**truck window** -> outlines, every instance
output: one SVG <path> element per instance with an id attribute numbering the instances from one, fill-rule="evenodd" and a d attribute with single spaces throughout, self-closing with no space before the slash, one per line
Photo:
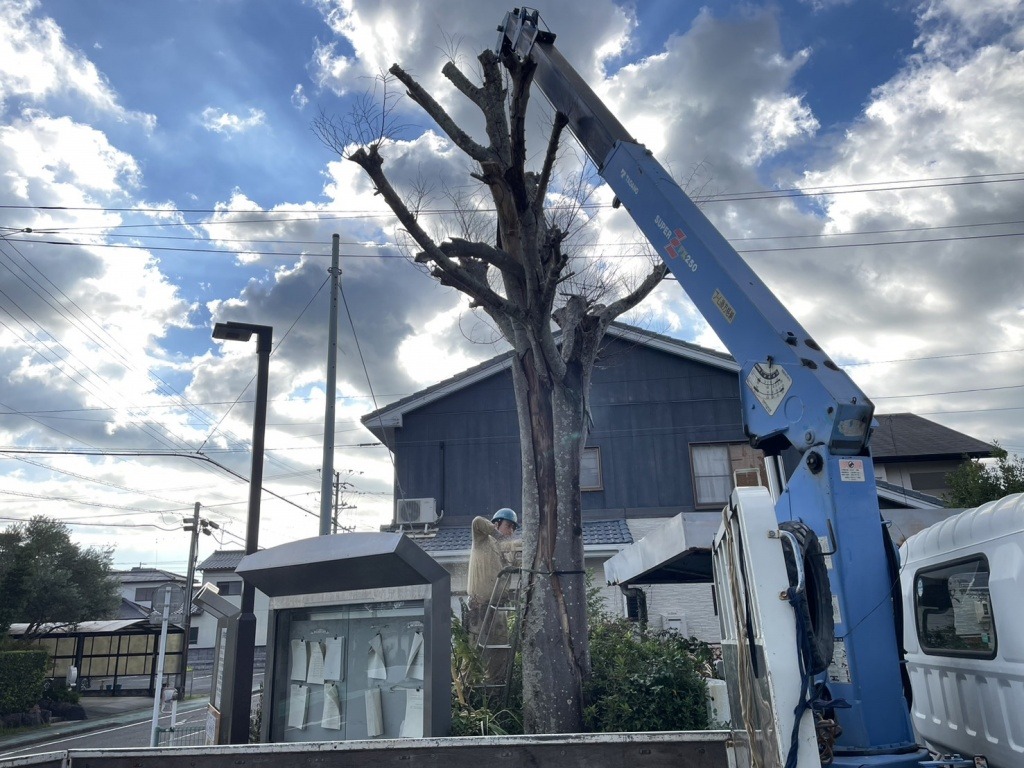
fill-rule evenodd
<path id="1" fill-rule="evenodd" d="M 917 634 L 922 649 L 926 654 L 993 658 L 996 653 L 996 633 L 989 587 L 989 566 L 985 556 L 977 556 L 918 571 L 915 577 L 915 607 Z"/>

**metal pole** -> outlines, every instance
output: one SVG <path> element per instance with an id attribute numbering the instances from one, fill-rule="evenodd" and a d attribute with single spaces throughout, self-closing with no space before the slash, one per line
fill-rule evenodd
<path id="1" fill-rule="evenodd" d="M 183 611 L 184 641 L 181 657 L 181 684 L 179 688 L 179 695 L 184 699 L 188 667 L 193 589 L 199 530 L 200 504 L 197 500 L 194 505 L 194 511 L 185 589 L 186 589 Z"/>
<path id="2" fill-rule="evenodd" d="M 240 612 L 237 622 L 235 654 L 235 672 L 233 684 L 232 711 L 229 742 L 233 744 L 248 744 L 251 712 L 252 684 L 255 651 L 256 619 L 254 612 L 255 588 L 251 583 L 243 581 Z M 247 555 L 257 551 L 263 471 L 270 354 L 272 346 L 272 328 L 268 326 L 253 327 L 257 334 L 258 371 L 252 445 L 252 463 L 245 551 Z"/>
<path id="3" fill-rule="evenodd" d="M 154 701 L 151 732 L 151 747 L 156 747 L 158 740 L 158 726 L 162 695 L 162 687 L 170 604 L 170 586 L 164 588 L 164 602 L 162 616 L 158 661 L 154 691 Z"/>
<path id="4" fill-rule="evenodd" d="M 339 281 L 341 271 L 339 265 L 340 240 L 338 234 L 333 234 L 332 240 L 331 293 L 326 382 L 326 396 L 323 441 L 323 455 L 321 473 L 321 497 L 319 535 L 328 535 L 331 531 L 331 484 L 333 477 L 333 455 L 335 432 L 335 410 L 337 367 L 337 336 Z"/>
<path id="5" fill-rule="evenodd" d="M 334 473 L 334 495 L 333 520 L 333 533 L 337 535 L 339 527 L 340 501 L 340 491 L 341 485 L 340 476 L 340 472 L 336 471 Z"/>
<path id="6" fill-rule="evenodd" d="M 252 444 L 252 466 L 250 480 L 245 552 L 248 556 L 257 550 L 262 488 L 269 377 L 269 360 L 272 349 L 273 327 L 229 321 L 215 324 L 213 335 L 214 339 L 248 341 L 255 333 L 257 338 L 258 370 Z M 243 580 L 241 606 L 236 622 L 230 704 L 227 729 L 228 741 L 233 744 L 245 744 L 249 741 L 256 628 L 256 618 L 254 614 L 255 587 Z"/>

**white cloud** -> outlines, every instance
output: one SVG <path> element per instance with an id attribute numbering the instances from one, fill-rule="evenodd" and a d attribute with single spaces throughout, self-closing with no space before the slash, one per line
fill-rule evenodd
<path id="1" fill-rule="evenodd" d="M 1003 39 L 1012 47 L 1019 48 L 1024 42 L 1024 8 L 1018 0 L 927 0 L 920 6 L 919 25 L 922 31 L 916 43 L 925 54 L 932 57 L 966 54 L 979 46 Z"/>
<path id="2" fill-rule="evenodd" d="M 348 57 L 336 54 L 337 42 L 321 43 L 317 41 L 312 59 L 309 65 L 311 79 L 320 88 L 327 88 L 337 95 L 345 95 L 352 87 L 349 76 L 353 67 L 353 60 Z"/>
<path id="3" fill-rule="evenodd" d="M 134 158 L 112 146 L 103 133 L 87 125 L 78 124 L 67 117 L 53 117 L 38 111 L 26 110 L 11 124 L 0 127 L 0 143 L 6 150 L 6 175 L 23 194 L 43 182 L 53 191 L 61 190 L 59 197 L 69 203 L 81 203 L 86 199 L 81 193 L 86 190 L 94 192 L 111 193 L 138 186 L 139 168 Z"/>
<path id="4" fill-rule="evenodd" d="M 50 17 L 32 18 L 40 7 L 38 0 L 13 0 L 0 5 L 0 110 L 14 96 L 40 104 L 50 97 L 62 94 L 71 94 L 84 99 L 94 107 L 121 120 L 139 121 L 149 131 L 156 125 L 155 115 L 125 110 L 118 102 L 117 96 L 105 78 L 83 54 L 67 45 L 63 32 Z"/>
<path id="5" fill-rule="evenodd" d="M 300 83 L 295 86 L 291 98 L 291 102 L 293 106 L 300 110 L 304 109 L 308 105 L 309 100 L 305 93 L 304 86 Z"/>
<path id="6" fill-rule="evenodd" d="M 210 131 L 227 135 L 242 133 L 265 123 L 266 115 L 263 111 L 255 108 L 250 108 L 248 117 L 242 117 L 214 107 L 208 107 L 202 111 L 202 124 L 204 128 Z"/>
<path id="7" fill-rule="evenodd" d="M 812 136 L 820 126 L 809 107 L 797 96 L 786 96 L 773 100 L 762 98 L 756 99 L 754 104 L 752 146 L 747 155 L 748 162 L 755 164 L 784 150 L 795 139 Z"/>
<path id="8" fill-rule="evenodd" d="M 468 298 L 460 295 L 457 304 L 450 309 L 437 314 L 417 328 L 398 343 L 396 359 L 401 367 L 415 384 L 421 388 L 458 374 L 490 356 L 495 351 L 490 348 L 483 351 L 467 346 L 463 333 L 463 323 L 470 312 Z"/>

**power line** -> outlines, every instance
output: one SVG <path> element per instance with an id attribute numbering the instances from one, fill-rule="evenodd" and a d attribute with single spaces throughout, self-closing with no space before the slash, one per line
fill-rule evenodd
<path id="1" fill-rule="evenodd" d="M 720 194 L 701 198 L 702 203 L 712 203 L 792 197 L 810 197 L 843 194 L 910 190 L 957 186 L 1024 181 L 1024 171 L 1012 172 L 865 182 L 814 187 L 794 187 Z M 156 213 L 164 215 L 173 214 L 255 214 L 251 209 L 150 207 L 140 206 L 109 207 L 95 206 L 55 206 L 24 204 L 1 204 L 0 209 L 112 213 Z M 328 209 L 314 212 L 336 216 L 377 217 L 380 213 L 356 209 Z M 302 220 L 310 220 L 310 210 L 281 208 L 264 213 L 271 214 L 300 215 Z M 424 214 L 447 214 L 460 212 L 456 208 L 436 209 L 425 208 L 418 212 Z M 574 209 L 581 207 L 590 209 L 611 208 L 611 204 L 593 204 L 559 206 Z M 200 224 L 233 224 L 238 222 L 230 220 L 200 222 Z M 183 226 L 190 222 L 171 222 L 172 225 Z"/>
<path id="2" fill-rule="evenodd" d="M 97 450 L 87 451 L 68 449 L 29 449 L 0 447 L 0 454 L 51 455 L 115 456 L 128 457 L 162 457 L 175 456 L 209 463 L 247 484 L 250 482 L 249 478 L 210 458 L 204 453 L 186 453 L 167 451 L 163 452 L 145 451 L 125 451 Z M 263 486 L 260 490 L 318 519 L 319 515 L 297 504 L 286 497 Z"/>
<path id="3" fill-rule="evenodd" d="M 1024 385 L 1008 385 L 1001 386 L 934 392 L 899 395 L 881 396 L 871 396 L 870 400 L 898 399 L 902 398 L 925 397 L 972 393 L 1024 388 Z"/>
<path id="4" fill-rule="evenodd" d="M 232 238 L 145 234 L 123 234 L 111 231 L 114 227 L 93 227 L 69 226 L 65 227 L 33 228 L 30 232 L 35 235 L 44 235 L 84 233 L 91 229 L 105 229 L 103 237 L 112 238 L 218 243 L 222 244 L 307 245 L 324 246 L 323 240 L 301 240 L 277 238 Z M 911 227 L 796 234 L 787 234 L 729 237 L 730 242 L 745 242 L 766 240 L 823 239 L 880 234 L 896 234 L 942 230 L 1024 225 L 1024 220 L 1015 220 Z M 363 241 L 347 241 L 341 240 L 340 244 L 369 247 L 397 247 L 396 243 L 390 241 L 370 243 Z M 596 243 L 589 247 L 614 247 L 646 245 L 646 240 L 632 242 Z M 37 242 L 36 240 L 18 239 L 19 242 Z M 15 229 L 11 234 L 23 232 Z M 152 225 L 129 225 L 145 227 Z"/>
<path id="5" fill-rule="evenodd" d="M 1024 352 L 1024 348 L 1010 348 L 1012 349 L 995 350 L 928 356 L 912 357 L 878 361 L 848 362 L 844 363 L 839 367 L 846 368 L 856 366 L 876 365 L 898 363 L 924 361 L 967 357 L 998 354 Z"/>
<path id="6" fill-rule="evenodd" d="M 748 248 L 736 249 L 739 254 L 751 254 L 822 250 L 837 250 L 853 248 L 869 248 L 992 239 L 1024 237 L 1024 231 L 1014 232 L 927 238 L 880 240 L 868 242 L 785 246 L 765 248 Z M 164 252 L 231 255 L 236 252 L 221 248 L 179 248 L 167 246 L 144 246 L 113 243 L 85 243 L 67 240 L 33 240 L 18 238 L 6 238 L 10 241 L 23 242 L 60 247 L 83 247 L 138 251 L 139 250 Z M 287 258 L 329 258 L 331 254 L 287 251 L 259 251 L 246 248 L 243 252 L 258 256 Z M 589 253 L 573 257 L 585 260 L 650 258 L 646 253 Z M 347 259 L 406 260 L 406 256 L 396 253 L 347 253 L 340 256 Z M 758 240 L 779 238 L 759 237 Z"/>

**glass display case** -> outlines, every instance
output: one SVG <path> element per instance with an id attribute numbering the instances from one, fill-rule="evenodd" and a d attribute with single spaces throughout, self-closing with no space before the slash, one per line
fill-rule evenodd
<path id="1" fill-rule="evenodd" d="M 267 743 L 445 736 L 450 728 L 451 669 L 450 580 L 449 573 L 406 536 L 389 533 L 358 533 L 318 537 L 258 552 L 244 558 L 236 572 L 270 597 L 262 738 Z"/>

